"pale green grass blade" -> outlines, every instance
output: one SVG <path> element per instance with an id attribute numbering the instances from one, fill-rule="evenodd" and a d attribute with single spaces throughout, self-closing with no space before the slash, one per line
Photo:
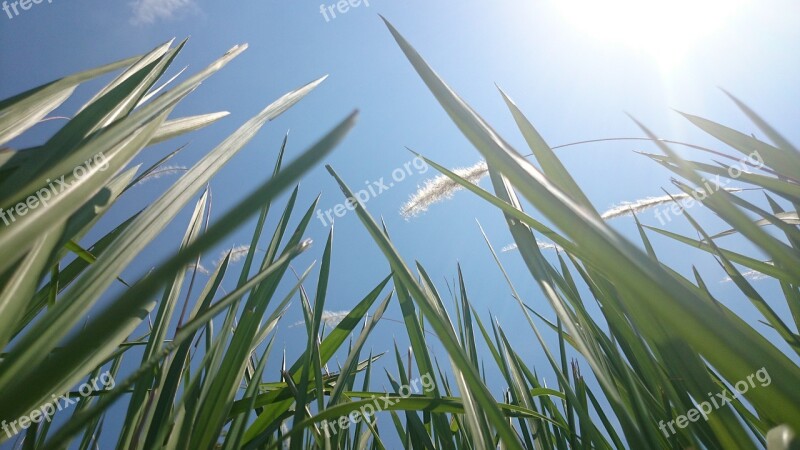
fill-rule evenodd
<path id="1" fill-rule="evenodd" d="M 501 94 L 524 138 L 542 168 L 543 173 L 576 202 L 590 212 L 598 213 L 589 200 L 552 150 L 539 133 L 513 101 L 503 90 L 497 87 Z"/>
<path id="2" fill-rule="evenodd" d="M 133 57 L 66 77 L 59 80 L 30 90 L 0 102 L 0 145 L 4 144 L 37 123 L 49 113 L 62 104 L 71 94 L 78 85 L 86 81 L 104 74 L 127 66 L 135 62 L 139 57 Z"/>
<path id="3" fill-rule="evenodd" d="M 462 319 L 464 330 L 462 339 L 464 348 L 466 348 L 468 355 L 472 360 L 474 366 L 477 370 L 479 367 L 479 358 L 474 333 L 472 318 L 472 310 L 467 293 L 464 279 L 460 264 L 458 264 L 457 271 L 458 278 L 459 298 L 462 303 L 463 319 Z"/>
<path id="4" fill-rule="evenodd" d="M 777 212 L 773 215 L 770 216 L 773 220 L 764 219 L 755 221 L 756 225 L 763 226 L 773 224 L 777 221 L 784 224 L 797 226 L 800 225 L 800 218 L 797 211 L 793 211 L 789 212 Z M 782 227 L 781 230 L 786 232 L 787 239 L 796 241 L 798 237 L 798 232 L 796 228 L 789 227 L 785 228 Z M 720 237 L 738 233 L 737 229 L 729 229 L 711 236 L 710 239 L 716 239 Z"/>
<path id="5" fill-rule="evenodd" d="M 117 87 L 136 73 L 143 68 L 155 62 L 168 52 L 175 39 L 171 39 L 163 44 L 153 49 L 153 50 L 139 58 L 125 70 L 99 91 L 78 110 L 78 113 L 82 111 L 94 103 L 100 98 Z"/>
<path id="6" fill-rule="evenodd" d="M 62 227 L 52 227 L 50 232 L 41 235 L 29 252 L 14 269 L 10 278 L 6 281 L 0 294 L 0 349 L 4 349 L 13 335 L 18 319 L 25 311 L 26 304 L 23 300 L 30 298 L 36 291 L 37 286 L 42 274 L 46 272 L 46 265 L 53 250 L 53 246 L 57 243 Z"/>
<path id="7" fill-rule="evenodd" d="M 107 251 L 67 293 L 67 297 L 48 313 L 50 317 L 44 320 L 20 341 L 20 348 L 24 349 L 24 355 L 17 360 L 13 353 L 0 366 L 6 369 L 5 374 L 13 373 L 12 367 L 29 367 L 43 358 L 42 349 L 52 348 L 58 337 L 64 336 L 97 299 L 97 295 L 108 287 L 109 281 L 118 276 L 121 271 L 138 253 L 139 249 L 157 235 L 191 198 L 229 159 L 251 139 L 264 123 L 301 98 L 320 82 L 315 82 L 282 97 L 245 124 L 207 155 L 139 216 L 117 239 Z M 58 198 L 66 198 L 79 192 L 77 188 Z M 56 209 L 56 204 L 44 209 L 45 214 Z M 8 380 L 0 374 L 0 387 Z M 2 231 L 0 231 L 0 248 L 2 245 Z M 44 210 L 39 208 L 34 214 Z"/>
<path id="8" fill-rule="evenodd" d="M 152 87 L 162 76 L 186 44 L 186 39 L 177 45 L 174 49 L 170 49 L 157 59 L 143 67 L 141 71 L 144 76 L 140 78 L 140 73 L 133 73 L 130 77 L 89 103 L 86 108 L 82 111 L 55 135 L 61 137 L 61 133 L 76 124 L 80 124 L 79 130 L 84 126 L 79 119 L 82 115 L 104 103 L 108 103 L 112 105 L 103 117 L 92 128 L 86 128 L 84 132 L 79 134 L 87 135 L 92 132 L 106 127 L 129 114 Z M 119 90 L 127 93 L 123 98 L 115 99 L 111 94 Z M 129 83 L 133 85 L 133 89 L 126 89 L 122 87 Z M 62 143 L 70 139 L 55 139 Z M 111 97 L 111 101 L 109 102 L 106 97 Z M 107 108 L 100 106 L 101 110 Z"/>
<path id="9" fill-rule="evenodd" d="M 317 408 L 321 410 L 325 408 L 325 404 L 323 395 L 322 376 L 322 366 L 319 347 L 321 338 L 320 328 L 322 325 L 322 318 L 330 275 L 332 250 L 334 227 L 330 228 L 326 245 L 323 251 L 320 273 L 317 284 L 314 306 L 314 325 L 313 344 L 311 357 L 313 374 L 320 374 L 314 377 L 315 388 L 317 404 Z"/>
<path id="10" fill-rule="evenodd" d="M 719 248 L 720 253 L 733 262 L 765 274 L 778 279 L 788 279 L 792 276 L 782 269 L 773 265 L 727 249 Z M 644 225 L 644 227 L 658 233 L 688 245 L 708 252 L 713 254 L 713 249 L 707 242 L 686 237 L 666 230 Z"/>
<path id="11" fill-rule="evenodd" d="M 55 302 L 58 292 L 71 282 L 75 275 L 71 271 L 74 263 L 69 266 L 64 273 L 57 269 L 59 261 L 71 250 L 88 263 L 94 263 L 95 257 L 69 238 L 81 236 L 109 209 L 113 200 L 100 202 L 100 198 L 105 194 L 100 193 L 86 205 L 82 207 L 76 212 L 59 234 L 60 238 L 52 244 L 57 251 L 50 252 L 50 260 L 46 263 L 52 267 L 51 273 L 57 273 L 60 286 L 56 289 L 52 283 L 48 283 L 44 286 L 34 295 L 26 295 L 19 292 L 14 293 L 15 301 L 20 303 L 24 316 L 17 316 L 17 320 L 12 323 L 8 323 L 9 327 L 1 327 L 5 330 L 13 331 L 12 338 L 23 328 L 47 305 L 52 306 Z M 120 193 L 124 184 L 128 182 L 134 173 L 134 170 L 128 170 L 117 177 L 108 184 L 104 190 L 111 199 L 115 199 Z M 12 315 L 1 314 L 5 317 L 11 317 Z M 125 284 L 124 280 L 117 279 Z"/>
<path id="12" fill-rule="evenodd" d="M 1 203 L 11 200 L 19 200 L 13 194 L 25 195 L 37 188 L 37 179 L 41 185 L 44 179 L 54 179 L 86 161 L 89 157 L 96 158 L 97 153 L 79 159 L 73 154 L 81 150 L 81 143 L 85 142 L 98 132 L 129 113 L 138 99 L 152 85 L 181 50 L 183 43 L 134 74 L 69 121 L 50 138 L 44 146 L 37 150 L 38 156 L 29 160 L 0 185 L 0 192 L 10 195 L 2 197 Z"/>
<path id="13" fill-rule="evenodd" d="M 26 308 L 25 316 L 16 323 L 15 336 L 33 320 L 48 303 L 48 299 L 54 286 L 51 283 L 47 283 L 34 295 Z M 59 282 L 57 288 L 59 293 L 65 289 L 91 264 L 83 259 L 78 258 L 59 271 Z M 133 215 L 97 241 L 87 249 L 94 255 L 100 255 L 113 241 L 134 219 L 137 215 Z"/>
<path id="14" fill-rule="evenodd" d="M 732 166 L 722 165 L 713 165 L 701 162 L 686 160 L 695 170 L 746 183 L 761 187 L 794 202 L 800 201 L 800 186 L 796 183 L 791 182 L 778 178 L 755 173 L 743 172 L 740 173 L 735 170 L 731 173 L 738 173 L 738 177 L 733 178 L 729 171 Z M 646 156 L 671 170 L 676 164 L 675 159 L 671 157 L 663 155 L 645 154 Z"/>
<path id="15" fill-rule="evenodd" d="M 92 139 L 73 151 L 46 170 L 38 173 L 23 186 L 13 186 L 13 190 L 2 191 L 3 199 L 0 203 L 5 203 L 24 196 L 42 186 L 47 184 L 47 178 L 56 179 L 62 174 L 70 172 L 77 166 L 99 154 L 104 154 L 110 163 L 114 163 L 114 154 L 109 151 L 125 140 L 142 127 L 168 112 L 182 99 L 198 87 L 200 83 L 215 73 L 246 49 L 246 46 L 238 46 L 233 48 L 216 61 L 206 68 L 148 104 L 121 120 L 106 128 Z"/>
<path id="16" fill-rule="evenodd" d="M 151 145 L 177 137 L 192 131 L 198 130 L 212 124 L 229 115 L 227 111 L 218 112 L 175 119 L 165 121 L 159 129 L 155 133 L 151 140 Z"/>
<path id="17" fill-rule="evenodd" d="M 782 175 L 793 178 L 800 172 L 800 160 L 798 153 L 780 149 L 772 146 L 745 134 L 715 122 L 696 116 L 684 113 L 679 113 L 692 123 L 707 133 L 746 156 L 756 152 L 771 169 Z"/>
<path id="18" fill-rule="evenodd" d="M 730 93 L 723 89 L 723 92 L 746 114 L 748 118 L 756 124 L 766 135 L 776 145 L 781 149 L 787 152 L 793 153 L 796 157 L 800 156 L 800 153 L 797 148 L 793 145 L 754 111 L 744 103 Z"/>
<path id="19" fill-rule="evenodd" d="M 83 249 L 78 243 L 97 223 L 110 209 L 124 191 L 124 187 L 133 177 L 138 169 L 138 165 L 124 171 L 113 179 L 88 202 L 78 209 L 69 219 L 66 224 L 65 230 L 58 245 L 64 247 L 54 255 L 50 261 L 54 264 L 60 260 L 70 251 L 76 254 L 81 258 L 92 264 L 96 261 L 96 257 L 87 250 Z M 124 285 L 129 285 L 119 277 L 117 279 Z"/>
<path id="20" fill-rule="evenodd" d="M 50 225 L 63 222 L 82 207 L 109 182 L 115 172 L 119 170 L 145 146 L 153 133 L 165 115 L 149 123 L 130 138 L 123 141 L 115 148 L 106 150 L 108 155 L 115 155 L 120 157 L 107 159 L 109 168 L 102 170 L 96 165 L 87 170 L 86 177 L 67 176 L 66 181 L 70 188 L 54 196 L 43 205 L 39 199 L 44 199 L 43 193 L 40 197 L 32 196 L 27 197 L 36 199 L 39 207 L 32 209 L 9 226 L 0 229 L 0 249 L 9 259 L 0 262 L 0 270 L 5 270 L 27 250 L 27 246 L 19 243 L 31 242 Z M 40 190 L 48 191 L 46 182 Z M 72 175 L 71 169 L 63 174 Z M 86 146 L 92 146 L 93 141 Z"/>
<path id="21" fill-rule="evenodd" d="M 519 404 L 530 410 L 537 410 L 533 400 L 527 393 L 529 389 L 525 381 L 515 357 L 511 355 L 513 351 L 501 327 L 498 327 L 499 335 L 503 344 L 500 349 L 503 356 L 506 369 L 506 381 L 510 389 L 511 397 L 513 404 Z M 543 436 L 536 421 L 528 417 L 528 421 L 519 421 L 519 426 L 524 439 L 525 439 L 527 448 L 543 449 L 545 444 L 542 441 Z M 535 435 L 535 440 L 531 441 L 531 435 Z"/>

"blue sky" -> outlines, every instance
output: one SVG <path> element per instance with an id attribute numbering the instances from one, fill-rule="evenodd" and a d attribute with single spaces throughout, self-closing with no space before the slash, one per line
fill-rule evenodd
<path id="1" fill-rule="evenodd" d="M 291 128 L 288 157 L 293 158 L 356 107 L 362 112 L 356 129 L 327 160 L 353 188 L 386 177 L 413 158 L 406 146 L 450 167 L 473 165 L 480 157 L 449 120 L 402 55 L 377 14 L 387 17 L 451 86 L 519 150 L 526 149 L 494 85 L 498 84 L 515 100 L 551 145 L 604 137 L 641 136 L 627 112 L 665 138 L 717 145 L 677 115 L 673 109 L 697 114 L 748 132 L 756 130 L 717 87 L 733 92 L 797 143 L 796 120 L 800 113 L 800 58 L 800 4 L 789 0 L 710 2 L 708 11 L 677 0 L 682 13 L 665 21 L 658 11 L 631 18 L 594 17 L 590 27 L 573 0 L 558 6 L 554 0 L 437 0 L 373 0 L 326 22 L 318 2 L 166 0 L 103 2 L 96 0 L 45 0 L 12 17 L 0 10 L 0 97 L 6 97 L 65 75 L 146 51 L 174 37 L 191 38 L 169 74 L 186 65 L 192 74 L 236 44 L 249 43 L 248 51 L 198 89 L 176 109 L 176 116 L 227 110 L 232 114 L 216 125 L 195 134 L 174 164 L 189 166 L 252 115 L 281 94 L 326 74 L 331 75 L 317 90 L 262 131 L 212 182 L 213 208 L 218 215 L 269 176 L 283 134 Z M 397 210 L 424 180 L 436 174 L 413 174 L 366 204 L 373 215 L 385 218 L 395 243 L 409 262 L 418 259 L 437 281 L 454 279 L 456 263 L 462 264 L 471 298 L 479 311 L 491 312 L 506 329 L 517 330 L 523 355 L 542 369 L 546 361 L 519 313 L 481 237 L 476 219 L 498 250 L 511 241 L 500 214 L 466 192 L 407 222 Z M 661 187 L 670 188 L 669 173 L 632 150 L 656 150 L 643 143 L 603 143 L 558 150 L 565 164 L 600 211 L 620 202 L 661 194 Z M 336 220 L 333 277 L 327 310 L 346 310 L 388 273 L 388 266 L 353 213 Z M 713 259 L 655 238 L 659 256 L 685 274 L 695 265 L 712 280 L 712 290 L 724 300 L 734 287 L 714 281 L 724 278 Z M 187 210 L 123 275 L 135 280 L 175 248 L 190 216 Z M 174 178 L 164 177 L 133 189 L 100 225 L 110 227 L 151 202 Z M 320 166 L 303 178 L 299 205 L 306 206 L 321 192 L 320 209 L 332 208 L 343 199 L 331 176 Z M 517 255 L 513 252 L 500 255 L 526 301 L 551 315 Z M 303 327 L 287 328 L 302 317 L 295 306 L 275 341 L 297 356 L 305 334 Z M 385 323 L 383 331 L 366 345 L 377 352 L 390 350 L 395 337 L 402 349 L 408 344 L 401 324 Z M 315 219 L 308 228 L 317 248 L 297 261 L 298 271 L 319 256 L 328 228 Z M 51 121 L 13 144 L 20 148 L 44 140 L 59 124 Z M 95 83 L 83 88 L 57 113 L 69 115 L 102 84 Z M 147 165 L 186 141 L 179 139 L 145 151 L 139 160 Z M 229 247 L 248 243 L 253 223 L 247 223 L 224 244 Z M 715 232 L 722 226 L 698 207 L 691 211 Z M 631 218 L 618 218 L 613 225 L 634 237 Z M 729 303 L 737 311 L 749 311 L 742 298 L 731 297 Z M 669 229 L 691 234 L 682 220 L 671 221 Z M 644 213 L 642 222 L 659 225 L 652 214 Z M 217 259 L 219 252 L 203 257 L 207 266 Z M 399 318 L 398 308 L 392 306 L 386 317 Z M 626 0 L 613 0 L 610 7 L 624 5 Z M 499 396 L 503 386 L 490 386 Z"/>

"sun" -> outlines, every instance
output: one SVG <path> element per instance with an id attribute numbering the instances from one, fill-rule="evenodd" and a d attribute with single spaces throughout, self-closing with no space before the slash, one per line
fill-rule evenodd
<path id="1" fill-rule="evenodd" d="M 555 0 L 554 2 L 565 18 L 575 27 L 592 38 L 611 43 L 630 46 L 651 55 L 662 68 L 670 68 L 680 61 L 686 54 L 704 38 L 716 32 L 728 22 L 732 16 L 741 12 L 747 0 Z"/>

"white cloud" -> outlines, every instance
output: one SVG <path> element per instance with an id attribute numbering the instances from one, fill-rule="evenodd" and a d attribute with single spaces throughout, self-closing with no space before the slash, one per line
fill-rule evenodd
<path id="1" fill-rule="evenodd" d="M 194 0 L 135 0 L 130 4 L 134 14 L 131 20 L 132 24 L 151 24 L 161 19 L 169 19 L 173 18 L 179 13 L 185 10 L 195 8 Z"/>

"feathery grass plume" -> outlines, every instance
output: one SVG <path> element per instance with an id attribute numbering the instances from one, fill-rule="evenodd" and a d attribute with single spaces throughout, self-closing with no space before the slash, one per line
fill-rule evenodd
<path id="1" fill-rule="evenodd" d="M 683 193 L 653 197 L 649 197 L 631 202 L 622 202 L 612 207 L 601 215 L 601 219 L 608 220 L 640 212 L 662 204 L 674 202 L 673 200 L 681 201 L 705 192 L 702 190 L 697 190 L 694 195 Z M 742 191 L 742 188 L 724 188 L 725 191 L 733 193 Z"/>
<path id="2" fill-rule="evenodd" d="M 537 245 L 540 249 L 545 250 L 551 250 L 562 251 L 563 249 L 559 246 L 553 243 L 546 242 L 537 240 Z M 518 247 L 516 243 L 513 243 L 506 246 L 501 249 L 502 252 L 509 252 L 517 249 Z"/>
<path id="3" fill-rule="evenodd" d="M 204 275 L 208 275 L 210 274 L 209 270 L 204 267 L 201 263 L 193 263 L 188 265 L 187 266 L 187 271 L 195 270 L 197 272 Z"/>
<path id="4" fill-rule="evenodd" d="M 440 175 L 426 181 L 424 185 L 415 192 L 401 208 L 400 213 L 404 218 L 409 219 L 425 212 L 431 205 L 451 198 L 458 191 L 464 188 L 445 175 Z M 697 196 L 684 193 L 679 193 L 671 196 L 667 195 L 656 197 L 649 197 L 631 202 L 623 202 L 612 207 L 601 215 L 604 220 L 608 220 L 640 212 L 659 205 L 677 200 L 682 200 Z M 460 168 L 451 170 L 456 174 L 475 184 L 488 174 L 488 168 L 485 161 L 480 161 L 474 165 L 466 168 Z M 741 192 L 742 188 L 723 188 L 728 192 Z M 696 194 L 704 193 L 704 190 L 697 190 Z"/>
<path id="5" fill-rule="evenodd" d="M 757 281 L 770 278 L 769 276 L 755 270 L 749 270 L 741 273 L 742 277 L 748 280 L 753 281 Z M 720 281 L 723 283 L 727 283 L 733 281 L 731 277 L 727 277 Z"/>
<path id="6" fill-rule="evenodd" d="M 321 317 L 322 323 L 323 323 L 330 327 L 336 327 L 351 311 L 336 311 L 338 312 L 330 311 L 324 311 Z"/>
<path id="7" fill-rule="evenodd" d="M 160 167 L 155 170 L 147 175 L 137 182 L 134 186 L 137 186 L 143 184 L 147 181 L 160 178 L 164 176 L 170 175 L 181 172 L 184 172 L 188 170 L 188 168 L 184 166 L 178 166 L 167 165 Z"/>
<path id="8" fill-rule="evenodd" d="M 242 246 L 237 246 L 228 251 L 223 251 L 218 259 L 214 263 L 215 269 L 227 256 L 230 252 L 230 264 L 234 263 L 240 260 L 245 257 L 250 249 L 250 245 L 240 245 Z"/>
<path id="9" fill-rule="evenodd" d="M 434 178 L 427 180 L 423 186 L 417 190 L 401 208 L 400 213 L 404 218 L 408 219 L 416 216 L 426 211 L 430 205 L 451 198 L 455 193 L 464 188 L 457 183 L 444 175 L 439 175 Z M 472 166 L 464 168 L 452 169 L 454 173 L 471 182 L 477 184 L 482 178 L 488 174 L 488 168 L 485 161 L 480 161 Z"/>
<path id="10" fill-rule="evenodd" d="M 329 327 L 334 328 L 351 312 L 349 311 L 332 311 L 324 310 L 321 316 L 321 323 Z M 299 321 L 289 326 L 289 328 L 304 324 L 306 321 Z"/>

